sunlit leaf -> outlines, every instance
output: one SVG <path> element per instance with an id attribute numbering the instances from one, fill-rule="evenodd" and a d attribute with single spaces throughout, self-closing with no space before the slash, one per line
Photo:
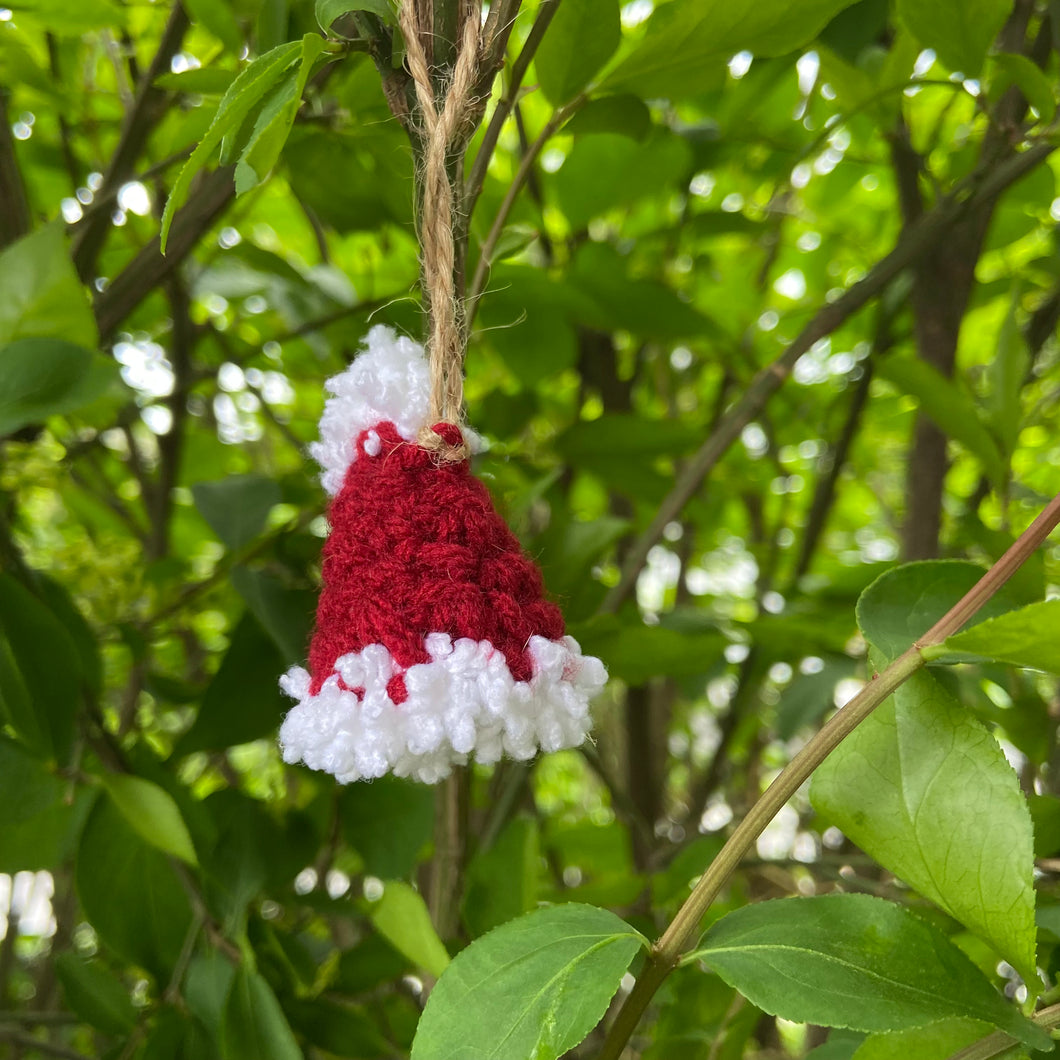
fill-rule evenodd
<path id="1" fill-rule="evenodd" d="M 538 910 L 503 926 L 478 939 L 456 957 L 433 990 L 413 1043 L 412 1060 L 439 1060 L 456 1055 L 475 1060 L 501 1056 L 532 1056 L 540 1060 L 554 1060 L 581 1041 L 601 1018 L 635 952 L 645 943 L 642 937 L 611 912 L 583 905 L 569 904 Z"/>
<path id="2" fill-rule="evenodd" d="M 568 101 L 585 87 L 618 46 L 621 35 L 618 0 L 566 0 L 558 9 L 535 56 L 535 65 L 542 90 L 549 102 L 557 106 Z"/>
<path id="3" fill-rule="evenodd" d="M 197 858 L 188 829 L 173 798 L 159 786 L 143 778 L 122 774 L 106 776 L 104 783 L 108 793 L 126 820 L 142 838 L 160 850 L 193 865 L 197 864 Z"/>
<path id="4" fill-rule="evenodd" d="M 386 885 L 382 896 L 370 906 L 369 915 L 374 926 L 395 948 L 424 970 L 435 976 L 441 975 L 449 962 L 449 955 L 435 930 L 423 898 L 408 884 L 398 881 L 390 881 Z"/>
<path id="5" fill-rule="evenodd" d="M 1030 816 L 1015 774 L 993 736 L 929 674 L 918 673 L 908 681 L 849 736 L 815 773 L 810 791 L 815 808 L 881 864 L 982 937 L 1023 974 L 1031 989 L 1036 986 L 1032 828 Z"/>
<path id="6" fill-rule="evenodd" d="M 868 895 L 839 894 L 827 896 L 768 901 L 743 907 L 721 918 L 707 933 L 701 946 L 685 960 L 700 959 L 763 1010 L 790 1020 L 870 1031 L 893 1031 L 923 1026 L 941 1019 L 958 1016 L 986 1021 L 1039 1048 L 1051 1048 L 1049 1035 L 1029 1021 L 995 989 L 964 953 L 935 929 L 902 907 Z"/>

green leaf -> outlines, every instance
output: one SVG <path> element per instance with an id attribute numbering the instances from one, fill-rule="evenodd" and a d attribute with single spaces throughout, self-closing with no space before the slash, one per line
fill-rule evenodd
<path id="1" fill-rule="evenodd" d="M 1018 666 L 1060 673 L 1060 598 L 1039 602 L 980 623 L 970 629 L 949 638 L 941 647 L 947 650 L 1006 662 Z"/>
<path id="2" fill-rule="evenodd" d="M 376 930 L 399 951 L 421 968 L 436 977 L 441 975 L 449 963 L 449 954 L 435 930 L 423 897 L 408 884 L 401 881 L 388 881 L 381 898 L 369 907 L 369 916 Z"/>
<path id="3" fill-rule="evenodd" d="M 961 72 L 965 77 L 975 77 L 979 74 L 986 55 L 1011 10 L 1011 0 L 897 0 L 897 15 L 925 47 L 933 49 L 944 63 L 952 70 Z"/>
<path id="4" fill-rule="evenodd" d="M 50 416 L 70 413 L 90 404 L 119 381 L 117 364 L 87 349 L 59 339 L 27 338 L 13 342 L 0 350 L 0 436 L 11 433 L 28 424 L 41 422 Z"/>
<path id="5" fill-rule="evenodd" d="M 319 998 L 310 1001 L 288 1001 L 284 1009 L 293 1027 L 307 1038 L 307 1040 L 330 1055 L 366 1060 L 393 1056 L 393 1049 L 382 1036 L 377 1026 L 364 1009 Z"/>
<path id="6" fill-rule="evenodd" d="M 198 482 L 191 487 L 195 505 L 217 535 L 230 550 L 237 550 L 254 539 L 263 529 L 270 510 L 282 500 L 280 489 L 274 480 L 257 474 L 232 475 L 216 482 Z"/>
<path id="7" fill-rule="evenodd" d="M 22 338 L 48 338 L 91 347 L 97 345 L 98 333 L 87 295 L 72 265 L 61 225 L 53 224 L 44 227 L 5 248 L 0 254 L 0 348 Z"/>
<path id="8" fill-rule="evenodd" d="M 332 25 L 339 17 L 350 12 L 363 11 L 375 14 L 391 27 L 397 24 L 396 13 L 392 4 L 386 0 L 315 0 L 315 17 L 318 24 L 325 33 L 330 32 Z"/>
<path id="9" fill-rule="evenodd" d="M 1011 83 L 1017 85 L 1029 104 L 1034 107 L 1044 124 L 1051 124 L 1056 115 L 1057 107 L 1053 84 L 1043 71 L 1031 60 L 1025 56 L 1011 53 L 998 53 L 992 57 L 991 61 L 997 72 L 992 79 L 991 96 L 999 97 Z"/>
<path id="10" fill-rule="evenodd" d="M 65 627 L 38 597 L 8 575 L 0 574 L 0 703 L 14 728 L 33 749 L 65 763 L 74 738 L 74 719 L 82 699 L 80 658 L 77 647 Z"/>
<path id="11" fill-rule="evenodd" d="M 183 0 L 185 6 L 191 20 L 204 26 L 225 45 L 227 51 L 238 53 L 242 47 L 243 39 L 239 22 L 230 4 L 224 0 Z"/>
<path id="12" fill-rule="evenodd" d="M 602 133 L 576 139 L 562 167 L 553 177 L 559 202 L 572 229 L 584 227 L 594 218 L 647 197 L 657 195 L 662 188 L 683 183 L 692 175 L 692 153 L 688 141 L 668 131 L 659 130 L 641 143 L 622 134 Z"/>
<path id="13" fill-rule="evenodd" d="M 35 575 L 35 590 L 43 602 L 66 629 L 78 654 L 81 677 L 85 684 L 93 693 L 98 694 L 103 687 L 103 665 L 99 643 L 96 634 L 64 586 L 49 576 L 37 571 Z"/>
<path id="14" fill-rule="evenodd" d="M 851 4 L 854 0 L 762 0 L 752 5 L 732 4 L 722 0 L 700 0 L 696 3 L 671 3 L 658 6 L 650 18 L 640 44 L 605 79 L 602 86 L 611 91 L 628 90 L 645 97 L 686 98 L 721 85 L 726 64 L 733 54 L 745 50 L 763 58 L 790 54 L 812 40 L 839 11 Z"/>
<path id="15" fill-rule="evenodd" d="M 63 789 L 62 782 L 46 770 L 43 763 L 13 740 L 0 736 L 0 803 L 3 807 L 3 821 L 4 825 L 22 823 L 32 819 L 53 804 L 61 796 Z"/>
<path id="16" fill-rule="evenodd" d="M 719 835 L 695 838 L 679 851 L 665 868 L 652 877 L 653 900 L 656 906 L 664 906 L 682 903 L 689 895 L 693 885 L 721 850 L 724 841 Z"/>
<path id="17" fill-rule="evenodd" d="M 491 848 L 477 853 L 468 866 L 462 916 L 474 938 L 500 925 L 534 909 L 537 903 L 540 850 L 538 823 L 528 816 L 519 816 L 510 821 Z"/>
<path id="18" fill-rule="evenodd" d="M 557 452 L 567 461 L 576 465 L 589 464 L 598 459 L 627 459 L 633 457 L 676 456 L 690 451 L 702 438 L 702 433 L 693 424 L 675 419 L 655 420 L 629 413 L 607 413 L 594 420 L 577 422 L 560 434 L 554 443 Z"/>
<path id="19" fill-rule="evenodd" d="M 128 989 L 98 962 L 84 961 L 73 953 L 65 952 L 55 957 L 55 968 L 68 1005 L 81 1020 L 110 1035 L 125 1035 L 136 1025 L 137 1014 Z"/>
<path id="20" fill-rule="evenodd" d="M 181 170 L 166 203 L 161 226 L 161 248 L 164 253 L 175 210 L 184 202 L 193 178 L 204 166 L 216 147 L 226 135 L 238 129 L 256 104 L 264 98 L 286 71 L 304 51 L 303 41 L 292 41 L 278 46 L 252 62 L 240 72 L 222 98 L 209 128 Z"/>
<path id="21" fill-rule="evenodd" d="M 247 613 L 238 623 L 217 673 L 207 687 L 194 723 L 178 742 L 174 750 L 175 758 L 201 750 L 221 750 L 258 739 L 277 730 L 285 713 L 293 704 L 279 690 L 278 677 L 285 669 L 285 663 L 272 638 L 267 635 L 252 615 Z"/>
<path id="22" fill-rule="evenodd" d="M 933 421 L 943 433 L 961 444 L 980 460 L 984 471 L 997 486 L 1003 483 L 1006 476 L 1006 464 L 993 437 L 982 422 L 973 398 L 931 365 L 916 356 L 899 356 L 880 358 L 877 372 L 905 393 L 916 398 L 921 411 Z"/>
<path id="23" fill-rule="evenodd" d="M 203 67 L 182 71 L 178 73 L 166 73 L 157 78 L 154 83 L 158 87 L 173 91 L 206 95 L 223 95 L 231 85 L 237 75 L 233 71 L 211 67 Z"/>
<path id="24" fill-rule="evenodd" d="M 859 598 L 856 610 L 858 625 L 866 639 L 889 661 L 897 657 L 929 629 L 979 581 L 985 571 L 974 563 L 958 560 L 935 560 L 908 563 L 886 572 L 873 582 Z M 1024 602 L 1014 597 L 1010 588 L 1005 587 L 976 614 L 975 622 L 1007 612 Z"/>
<path id="25" fill-rule="evenodd" d="M 71 806 L 66 799 L 67 785 L 51 772 L 42 761 L 17 742 L 0 736 L 0 806 L 4 807 L 0 820 L 0 872 L 12 875 L 22 870 L 34 871 L 56 867 L 67 848 L 72 833 L 83 820 L 93 793 L 83 788 Z"/>
<path id="26" fill-rule="evenodd" d="M 542 91 L 548 101 L 556 106 L 566 103 L 587 85 L 619 45 L 621 37 L 619 5 L 617 0 L 566 0 L 558 9 L 535 56 L 535 66 Z"/>
<path id="27" fill-rule="evenodd" d="M 829 1033 L 827 1042 L 806 1054 L 805 1060 L 852 1060 L 853 1055 L 863 1040 L 865 1036 L 859 1032 L 854 1032 L 836 1028 Z"/>
<path id="28" fill-rule="evenodd" d="M 999 330 L 996 353 L 986 369 L 988 421 L 995 437 L 999 440 L 1007 465 L 1015 451 L 1023 423 L 1022 397 L 1023 389 L 1031 363 L 1030 352 L 1018 318 L 1021 295 L 1020 285 L 1014 283 L 1009 302 L 1009 309 Z"/>
<path id="29" fill-rule="evenodd" d="M 225 1005 L 221 1033 L 222 1055 L 225 1060 L 303 1060 L 303 1054 L 296 1041 L 285 1016 L 272 990 L 260 974 L 241 963 L 236 972 Z"/>
<path id="30" fill-rule="evenodd" d="M 252 612 L 280 649 L 284 659 L 289 664 L 302 663 L 307 655 L 311 628 L 316 607 L 316 594 L 307 589 L 289 588 L 275 578 L 262 572 L 243 567 L 235 567 L 231 575 L 232 584 L 244 599 Z"/>
<path id="31" fill-rule="evenodd" d="M 901 906 L 868 895 L 844 894 L 807 898 L 777 899 L 743 907 L 719 919 L 708 931 L 700 948 L 684 960 L 700 959 L 762 1010 L 789 1020 L 872 1032 L 904 1030 L 954 1016 L 983 1020 L 1038 1048 L 1050 1048 L 1049 1035 L 1023 1017 L 1016 1007 L 1007 1003 L 963 952 L 938 931 Z"/>
<path id="32" fill-rule="evenodd" d="M 393 776 L 386 776 L 371 781 L 345 786 L 338 795 L 342 835 L 363 859 L 365 872 L 383 879 L 397 879 L 409 877 L 433 834 L 435 796 L 433 787 Z"/>
<path id="33" fill-rule="evenodd" d="M 341 232 L 378 230 L 389 222 L 403 225 L 411 222 L 413 195 L 413 169 L 410 154 L 389 123 L 381 126 L 359 129 L 354 133 L 298 127 L 292 133 L 286 160 L 287 177 L 298 199 L 308 204 L 321 219 Z"/>
<path id="34" fill-rule="evenodd" d="M 104 777 L 104 786 L 125 819 L 143 839 L 165 853 L 170 854 L 192 865 L 197 865 L 196 853 L 187 827 L 173 798 L 161 787 L 140 777 L 124 774 L 112 774 Z"/>
<path id="35" fill-rule="evenodd" d="M 189 1015 L 184 1005 L 180 1004 L 180 1008 L 162 1005 L 157 1009 L 150 1029 L 142 1048 L 135 1053 L 137 1060 L 186 1060 L 190 1058 L 218 1058 L 217 1045 L 200 1021 Z"/>
<path id="36" fill-rule="evenodd" d="M 570 608 L 570 600 L 588 599 L 584 591 L 594 585 L 600 585 L 586 578 L 586 572 L 592 569 L 594 563 L 629 531 L 630 520 L 607 516 L 594 520 L 559 519 L 554 516 L 547 533 L 536 542 L 534 550 L 549 590 L 558 599 L 564 601 L 564 612 L 572 622 L 575 617 Z M 593 611 L 597 601 L 591 604 Z"/>
<path id="37" fill-rule="evenodd" d="M 303 36 L 301 61 L 296 73 L 284 79 L 259 112 L 249 139 L 240 156 L 235 175 L 237 194 L 242 194 L 263 181 L 276 163 L 293 126 L 307 81 L 316 60 L 325 49 L 325 40 L 319 34 L 311 33 Z"/>
<path id="38" fill-rule="evenodd" d="M 482 321 L 490 330 L 490 341 L 514 376 L 526 387 L 532 387 L 574 365 L 577 357 L 577 343 L 569 315 L 569 293 L 539 270 L 523 266 L 499 266 L 492 270 L 491 292 L 482 300 Z"/>
<path id="39" fill-rule="evenodd" d="M 26 11 L 35 20 L 51 32 L 62 37 L 74 37 L 99 29 L 121 27 L 126 24 L 125 10 L 111 0 L 86 0 L 73 4 L 66 0 L 18 0 L 12 3 L 12 10 L 19 12 Z"/>
<path id="40" fill-rule="evenodd" d="M 592 307 L 589 313 L 581 313 L 585 323 L 604 331 L 620 328 L 643 336 L 664 339 L 675 339 L 703 335 L 717 330 L 714 325 L 666 284 L 643 278 L 632 280 L 627 274 L 627 262 L 612 245 L 589 242 L 579 248 L 569 273 L 570 279 Z"/>
<path id="41" fill-rule="evenodd" d="M 1055 796 L 1033 794 L 1028 796 L 1027 800 L 1033 823 L 1035 847 L 1035 856 L 1040 858 L 1052 856 L 1060 850 L 1060 799 Z"/>
<path id="42" fill-rule="evenodd" d="M 664 675 L 675 678 L 690 677 L 705 673 L 717 664 L 727 643 L 726 637 L 716 631 L 682 632 L 660 626 L 628 623 L 614 616 L 604 616 L 571 628 L 585 654 L 597 656 L 604 662 L 612 676 L 633 685 L 642 684 L 651 677 Z"/>
<path id="43" fill-rule="evenodd" d="M 226 1002 L 231 993 L 236 971 L 231 962 L 216 949 L 208 948 L 191 959 L 184 977 L 182 996 L 189 1010 L 215 1038 L 220 1038 Z"/>
<path id="44" fill-rule="evenodd" d="M 160 984 L 167 983 L 192 921 L 188 899 L 167 858 L 134 831 L 109 798 L 97 799 L 82 833 L 75 864 L 77 890 L 86 917 L 104 941 L 120 956 L 152 973 Z"/>
<path id="45" fill-rule="evenodd" d="M 623 93 L 593 99 L 578 109 L 574 115 L 562 128 L 562 132 L 575 136 L 610 133 L 626 136 L 636 141 L 644 141 L 652 131 L 651 113 L 647 105 L 640 97 L 627 93 Z"/>
<path id="46" fill-rule="evenodd" d="M 962 1049 L 990 1032 L 989 1026 L 980 1021 L 963 1018 L 951 1018 L 919 1028 L 870 1036 L 853 1055 L 852 1060 L 947 1060 Z"/>
<path id="47" fill-rule="evenodd" d="M 646 943 L 643 937 L 610 911 L 580 904 L 566 904 L 537 910 L 488 933 L 457 954 L 431 993 L 413 1041 L 412 1060 L 495 1060 L 500 1057 L 532 1057 L 536 1060 L 554 1060 L 583 1040 L 602 1017 L 635 953 Z"/>
<path id="48" fill-rule="evenodd" d="M 849 736 L 815 773 L 810 792 L 814 807 L 874 859 L 984 939 L 1019 970 L 1031 990 L 1036 990 L 1032 826 L 1018 780 L 993 736 L 928 674 L 921 671 L 910 679 Z"/>
<path id="49" fill-rule="evenodd" d="M 832 708 L 835 688 L 839 681 L 854 675 L 854 663 L 849 657 L 839 656 L 825 660 L 821 670 L 810 673 L 799 673 L 783 691 L 777 708 L 775 724 L 776 734 L 780 739 L 791 739 L 803 726 L 816 725 L 824 713 Z"/>

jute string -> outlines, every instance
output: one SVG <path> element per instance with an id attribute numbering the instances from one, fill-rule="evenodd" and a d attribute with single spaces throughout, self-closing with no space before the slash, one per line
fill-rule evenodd
<path id="1" fill-rule="evenodd" d="M 405 40 L 408 67 L 415 85 L 422 122 L 422 194 L 419 216 L 423 294 L 429 309 L 429 331 L 426 343 L 431 378 L 430 423 L 446 422 L 461 425 L 463 418 L 463 369 L 465 338 L 463 307 L 458 300 L 455 281 L 456 246 L 452 230 L 456 210 L 448 163 L 461 160 L 473 127 L 471 116 L 475 101 L 472 92 L 479 71 L 480 17 L 477 0 L 464 0 L 462 13 L 463 27 L 452 75 L 441 93 L 436 96 L 424 47 L 416 0 L 402 0 L 398 17 Z M 428 427 L 421 436 L 420 444 L 435 451 L 440 459 L 464 459 L 468 454 L 465 446 L 451 446 Z"/>

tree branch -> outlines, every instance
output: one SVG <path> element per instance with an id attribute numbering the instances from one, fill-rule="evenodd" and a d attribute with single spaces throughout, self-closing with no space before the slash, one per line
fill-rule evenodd
<path id="1" fill-rule="evenodd" d="M 0 86 L 0 203 L 4 204 L 0 212 L 0 249 L 16 241 L 29 232 L 30 226 L 30 215 L 25 186 L 15 150 L 15 143 L 8 115 L 8 91 Z"/>
<path id="2" fill-rule="evenodd" d="M 1017 1044 L 1012 1037 L 1001 1031 L 995 1031 L 951 1056 L 949 1060 L 990 1060 L 1005 1053 Z M 1035 1013 L 1032 1019 L 1040 1026 L 1050 1030 L 1060 1027 L 1060 1004 L 1055 1004 Z"/>
<path id="3" fill-rule="evenodd" d="M 979 582 L 925 634 L 872 680 L 824 725 L 780 773 L 733 832 L 668 927 L 652 947 L 649 959 L 618 1013 L 599 1056 L 599 1060 L 617 1060 L 648 1004 L 693 938 L 703 917 L 766 826 L 833 750 L 892 693 L 927 662 L 923 650 L 937 646 L 963 627 L 1046 540 L 1060 521 L 1060 497 L 1059 493 Z"/>
<path id="4" fill-rule="evenodd" d="M 861 417 L 866 405 L 873 376 L 873 363 L 867 359 L 861 367 L 861 376 L 855 385 L 848 411 L 839 435 L 822 465 L 822 472 L 818 478 L 806 521 L 798 557 L 790 582 L 793 588 L 809 569 L 821 535 L 825 527 L 835 496 L 837 484 L 846 462 L 849 451 L 860 426 Z"/>
<path id="5" fill-rule="evenodd" d="M 171 414 L 171 428 L 158 438 L 159 454 L 158 478 L 149 505 L 151 531 L 145 550 L 148 560 L 155 560 L 166 556 L 169 545 L 169 523 L 172 510 L 173 492 L 179 477 L 187 409 L 187 399 L 193 376 L 192 354 L 195 342 L 195 334 L 190 315 L 190 299 L 181 278 L 174 273 L 168 278 L 167 291 L 171 309 L 172 329 L 170 356 L 174 372 L 174 386 L 166 402 Z"/>
<path id="6" fill-rule="evenodd" d="M 491 89 L 494 77 L 504 64 L 507 44 L 523 0 L 499 0 L 491 4 L 483 29 L 483 50 L 481 62 L 481 75 L 475 89 L 479 94 L 487 95 Z"/>
<path id="7" fill-rule="evenodd" d="M 629 550 L 618 583 L 611 589 L 601 606 L 601 613 L 613 613 L 630 597 L 651 547 L 658 542 L 666 525 L 675 519 L 698 490 L 703 481 L 748 424 L 786 380 L 798 358 L 886 288 L 902 272 L 937 244 L 943 233 L 952 227 L 967 211 L 991 199 L 1036 167 L 1056 148 L 1050 143 L 1040 143 L 985 172 L 976 172 L 936 206 L 903 231 L 894 249 L 874 266 L 869 274 L 819 311 L 781 356 L 758 373 L 745 393 L 687 464 L 648 527 Z"/>
<path id="8" fill-rule="evenodd" d="M 172 58 L 180 49 L 190 22 L 179 0 L 172 8 L 157 51 L 137 87 L 132 106 L 126 113 L 117 147 L 107 168 L 99 194 L 105 198 L 111 196 L 133 174 L 135 164 L 168 101 L 168 94 L 154 85 L 155 80 L 169 69 Z M 97 260 L 112 226 L 109 213 L 101 212 L 87 217 L 75 231 L 72 258 L 82 282 L 91 281 Z"/>
<path id="9" fill-rule="evenodd" d="M 534 23 L 519 55 L 513 64 L 506 91 L 498 102 L 486 130 L 465 185 L 465 207 L 469 217 L 472 212 L 485 182 L 485 176 L 502 128 L 517 100 L 523 79 L 535 53 L 558 7 L 561 0 L 542 0 Z M 497 69 L 503 56 L 503 47 L 492 68 Z"/>
<path id="10" fill-rule="evenodd" d="M 67 1060 L 92 1060 L 88 1056 L 68 1047 L 39 1038 L 19 1030 L 0 1028 L 0 1040 L 5 1040 L 16 1046 L 29 1051 L 36 1051 Z"/>
<path id="11" fill-rule="evenodd" d="M 529 178 L 536 160 L 544 146 L 561 125 L 585 102 L 586 96 L 582 93 L 569 103 L 555 110 L 537 138 L 523 156 L 519 167 L 510 184 L 485 241 L 482 246 L 471 285 L 467 297 L 466 318 L 468 329 L 472 325 L 485 285 L 492 258 L 515 200 Z"/>
<path id="12" fill-rule="evenodd" d="M 95 301 L 95 313 L 101 341 L 105 343 L 112 338 L 120 325 L 146 297 L 180 266 L 206 232 L 224 212 L 235 197 L 235 191 L 232 167 L 224 167 L 206 175 L 185 207 L 177 213 L 170 232 L 166 254 L 162 256 L 158 236 L 142 249 Z"/>

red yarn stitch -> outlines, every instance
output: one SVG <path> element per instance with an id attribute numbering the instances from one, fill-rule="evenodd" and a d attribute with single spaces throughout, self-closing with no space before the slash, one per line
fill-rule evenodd
<path id="1" fill-rule="evenodd" d="M 373 428 L 382 443 L 377 457 L 365 454 L 366 429 L 357 438 L 357 459 L 350 465 L 342 488 L 330 506 L 331 533 L 323 549 L 323 588 L 318 604 L 316 626 L 309 654 L 312 694 L 316 694 L 340 657 L 373 643 L 386 646 L 400 671 L 387 687 L 395 704 L 408 697 L 402 673 L 412 665 L 431 661 L 423 645 L 426 634 L 436 632 L 490 642 L 504 656 L 513 678 L 527 681 L 533 672 L 526 645 L 533 634 L 556 640 L 565 634 L 560 609 L 544 599 L 541 573 L 495 510 L 485 486 L 471 474 L 468 461 L 444 462 L 418 445 L 404 441 L 393 424 L 387 421 Z M 432 428 L 452 446 L 463 442 L 458 428 L 448 423 Z"/>

